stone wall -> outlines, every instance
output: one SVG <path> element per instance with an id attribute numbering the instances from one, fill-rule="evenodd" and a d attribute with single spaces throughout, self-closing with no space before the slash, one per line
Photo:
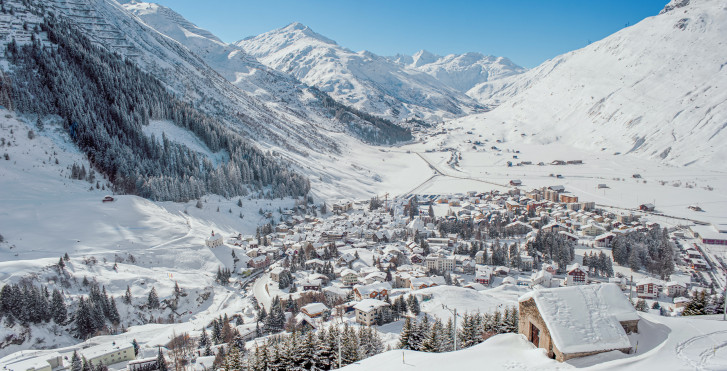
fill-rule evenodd
<path id="1" fill-rule="evenodd" d="M 531 338 L 531 324 L 535 325 L 539 330 L 539 342 L 538 347 L 546 350 L 549 357 L 556 358 L 557 353 L 560 353 L 552 343 L 550 332 L 540 314 L 533 298 L 519 303 L 519 333 L 524 335 L 529 341 Z"/>

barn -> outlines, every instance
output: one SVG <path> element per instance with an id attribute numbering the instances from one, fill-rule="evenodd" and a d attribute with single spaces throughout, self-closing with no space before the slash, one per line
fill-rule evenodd
<path id="1" fill-rule="evenodd" d="M 535 290 L 519 298 L 519 333 L 523 335 L 537 347 L 545 349 L 550 357 L 562 362 L 571 359 L 616 350 L 629 353 L 632 347 L 627 333 L 638 332 L 639 316 L 631 304 L 616 284 L 608 283 L 594 285 L 554 288 Z"/>

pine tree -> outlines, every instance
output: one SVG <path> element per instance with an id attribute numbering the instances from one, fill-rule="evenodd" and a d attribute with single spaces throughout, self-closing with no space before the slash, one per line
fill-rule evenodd
<path id="1" fill-rule="evenodd" d="M 423 342 L 421 347 L 421 351 L 428 352 L 439 352 L 443 351 L 443 326 L 440 320 L 438 318 L 429 330 Z"/>
<path id="2" fill-rule="evenodd" d="M 160 304 L 159 299 L 156 292 L 155 287 L 152 287 L 152 288 L 148 296 L 147 303 L 148 307 L 152 309 L 156 309 L 160 307 Z"/>
<path id="3" fill-rule="evenodd" d="M 83 363 L 76 350 L 74 352 L 71 359 L 71 371 L 82 371 L 83 365 Z"/>
<path id="4" fill-rule="evenodd" d="M 132 297 L 130 290 L 130 288 L 127 284 L 127 288 L 125 293 L 123 297 L 123 302 L 128 305 L 131 305 Z"/>
<path id="5" fill-rule="evenodd" d="M 210 340 L 207 333 L 205 328 L 203 326 L 202 331 L 198 343 L 198 348 L 205 348 L 210 342 Z"/>
<path id="6" fill-rule="evenodd" d="M 132 345 L 134 349 L 134 355 L 137 356 L 138 356 L 139 352 L 139 345 L 136 339 L 134 338 L 132 341 Z"/>
<path id="7" fill-rule="evenodd" d="M 161 348 L 159 348 L 157 358 L 157 369 L 160 371 L 168 371 L 166 360 L 161 350 Z"/>
<path id="8" fill-rule="evenodd" d="M 51 303 L 51 313 L 53 320 L 56 324 L 63 325 L 67 318 L 67 309 L 63 297 L 58 289 L 54 289 L 53 291 Z"/>
<path id="9" fill-rule="evenodd" d="M 414 331 L 413 327 L 417 323 L 412 324 L 412 320 L 410 317 L 406 317 L 402 330 L 400 333 L 399 342 L 399 349 L 413 349 L 411 345 L 411 340 L 412 332 Z"/>

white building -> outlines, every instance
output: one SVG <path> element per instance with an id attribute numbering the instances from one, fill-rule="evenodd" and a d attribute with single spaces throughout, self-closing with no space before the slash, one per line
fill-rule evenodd
<path id="1" fill-rule="evenodd" d="M 223 240 L 222 235 L 218 234 L 217 233 L 216 235 L 214 231 L 212 231 L 211 236 L 205 240 L 205 243 L 207 247 L 212 248 L 223 245 Z"/>
<path id="2" fill-rule="evenodd" d="M 365 299 L 354 305 L 355 315 L 357 323 L 364 325 L 369 326 L 376 323 L 377 316 L 381 314 L 390 305 L 383 301 L 375 299 Z"/>
<path id="3" fill-rule="evenodd" d="M 135 359 L 134 348 L 132 344 L 116 345 L 111 345 L 105 344 L 87 348 L 80 351 L 80 355 L 84 357 L 95 365 L 102 363 L 106 366 Z"/>
<path id="4" fill-rule="evenodd" d="M 452 256 L 447 256 L 438 253 L 434 253 L 427 256 L 425 260 L 427 271 L 436 270 L 443 273 L 448 272 L 454 271 L 455 265 L 455 258 Z"/>

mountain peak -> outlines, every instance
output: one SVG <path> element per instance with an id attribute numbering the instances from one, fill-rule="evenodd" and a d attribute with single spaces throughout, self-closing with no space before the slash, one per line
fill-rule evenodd
<path id="1" fill-rule="evenodd" d="M 292 22 L 283 28 L 283 30 L 291 30 L 289 31 L 298 30 L 304 30 L 309 28 L 303 24 L 299 22 Z"/>
<path id="2" fill-rule="evenodd" d="M 413 64 L 416 68 L 426 64 L 432 63 L 439 59 L 440 57 L 434 54 L 422 49 L 413 55 Z"/>

